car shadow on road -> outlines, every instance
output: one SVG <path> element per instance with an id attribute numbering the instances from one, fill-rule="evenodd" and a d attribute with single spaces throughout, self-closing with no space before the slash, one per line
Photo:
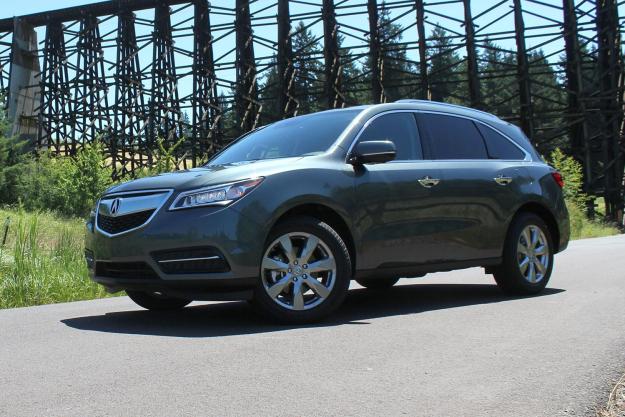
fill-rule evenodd
<path id="1" fill-rule="evenodd" d="M 325 327 L 343 325 L 369 324 L 368 320 L 382 317 L 412 315 L 435 310 L 458 308 L 475 305 L 504 302 L 511 302 L 523 297 L 510 297 L 503 295 L 495 285 L 479 284 L 417 284 L 413 285 L 400 285 L 384 291 L 377 291 L 362 289 L 352 289 L 346 299 L 342 308 L 325 321 L 317 324 L 297 326 L 274 324 L 258 314 L 247 302 L 230 302 L 192 306 L 176 312 L 153 312 L 141 310 L 108 313 L 101 315 L 78 317 L 61 320 L 64 324 L 75 329 L 114 333 L 196 338 L 252 334 L 282 331 L 298 328 Z M 547 288 L 538 297 L 550 296 L 565 291 L 561 289 Z"/>

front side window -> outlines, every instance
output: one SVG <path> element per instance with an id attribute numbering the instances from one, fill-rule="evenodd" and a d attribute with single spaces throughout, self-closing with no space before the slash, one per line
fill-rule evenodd
<path id="1" fill-rule="evenodd" d="M 286 119 L 266 126 L 243 137 L 225 149 L 211 160 L 207 165 L 224 165 L 249 161 L 314 155 L 321 154 L 327 151 L 356 116 L 360 113 L 361 109 L 353 109 L 318 113 Z"/>
<path id="2" fill-rule="evenodd" d="M 361 134 L 359 141 L 388 140 L 394 143 L 396 148 L 396 156 L 395 160 L 409 160 L 422 159 L 423 155 L 419 135 L 416 126 L 416 122 L 413 114 L 406 112 L 393 113 L 385 114 L 374 119 L 370 123 Z"/>
<path id="3" fill-rule="evenodd" d="M 423 113 L 418 116 L 420 125 L 428 134 L 430 151 L 432 159 L 488 159 L 487 151 L 481 135 L 474 123 L 468 119 L 447 115 Z"/>

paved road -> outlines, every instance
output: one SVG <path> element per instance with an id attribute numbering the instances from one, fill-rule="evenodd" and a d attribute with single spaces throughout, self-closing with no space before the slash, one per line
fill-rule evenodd
<path id="1" fill-rule="evenodd" d="M 230 416 L 282 415 L 287 416 L 396 416 L 594 416 L 593 407 L 604 399 L 612 379 L 625 368 L 625 236 L 574 242 L 566 252 L 558 256 L 550 289 L 540 297 L 517 299 L 503 297 L 479 268 L 430 276 L 420 280 L 402 280 L 400 286 L 381 294 L 354 287 L 344 307 L 331 323 L 297 328 L 270 325 L 255 317 L 246 303 L 201 303 L 174 314 L 155 314 L 137 309 L 127 297 L 0 311 L 0 416 Z"/>

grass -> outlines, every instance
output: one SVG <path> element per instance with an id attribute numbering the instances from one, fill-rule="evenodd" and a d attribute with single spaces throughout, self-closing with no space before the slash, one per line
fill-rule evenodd
<path id="1" fill-rule="evenodd" d="M 32 213 L 15 210 L 0 209 L 0 308 L 9 308 L 106 297 L 106 292 L 99 286 L 89 280 L 88 273 L 84 259 L 84 249 L 83 242 L 84 222 L 78 219 L 66 219 L 46 212 Z M 3 245 L 6 220 L 10 221 L 6 241 Z"/>
<path id="2" fill-rule="evenodd" d="M 572 240 L 607 236 L 619 234 L 619 229 L 614 226 L 598 220 L 593 220 L 595 221 L 588 220 L 583 211 L 573 204 L 567 204 L 569 212 L 571 229 L 571 238 Z"/>
<path id="3" fill-rule="evenodd" d="M 625 376 L 624 374 L 614 387 L 609 396 L 607 404 L 602 409 L 597 412 L 597 417 L 625 417 Z"/>
<path id="4" fill-rule="evenodd" d="M 80 219 L 66 218 L 47 212 L 29 212 L 11 209 L 0 209 L 0 308 L 9 308 L 99 298 L 107 296 L 103 288 L 90 281 L 84 258 L 84 248 L 83 244 L 84 222 Z M 572 206 L 570 210 L 572 234 L 573 239 L 613 235 L 619 233 L 618 229 L 600 222 L 587 220 L 582 211 Z M 2 244 L 5 229 L 4 224 L 8 217 L 10 221 L 6 243 Z"/>

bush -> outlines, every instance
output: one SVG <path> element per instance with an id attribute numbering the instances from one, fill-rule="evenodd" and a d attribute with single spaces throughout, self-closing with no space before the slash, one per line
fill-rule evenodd
<path id="1" fill-rule="evenodd" d="M 568 202 L 573 203 L 581 209 L 585 208 L 590 198 L 583 192 L 583 169 L 581 164 L 572 157 L 566 155 L 557 147 L 550 155 L 551 165 L 560 172 L 563 177 L 565 182 L 565 186 L 563 190 L 565 198 Z"/>
<path id="2" fill-rule="evenodd" d="M 20 175 L 12 181 L 16 182 L 14 201 L 28 210 L 53 210 L 65 215 L 82 217 L 86 216 L 93 207 L 97 199 L 112 183 L 112 169 L 104 165 L 105 157 L 101 143 L 95 143 L 84 147 L 73 157 L 63 157 L 55 158 L 48 155 L 42 155 L 38 158 L 19 165 L 19 174 L 13 170 L 14 174 Z"/>
<path id="3" fill-rule="evenodd" d="M 559 149 L 555 149 L 550 155 L 551 165 L 562 174 L 565 184 L 563 191 L 567 207 L 569 213 L 571 232 L 571 239 L 577 239 L 613 235 L 619 233 L 617 228 L 603 222 L 588 219 L 585 213 L 585 209 L 590 197 L 583 192 L 583 172 L 581 164 L 571 157 L 566 155 Z"/>
<path id="4" fill-rule="evenodd" d="M 157 148 L 151 152 L 152 162 L 153 160 L 152 166 L 142 169 L 134 174 L 135 178 L 151 176 L 174 171 L 178 169 L 180 159 L 184 159 L 185 155 L 180 158 L 176 156 L 177 151 L 184 143 L 186 139 L 182 137 L 175 143 L 168 147 L 165 146 L 165 142 L 163 138 L 159 138 L 156 140 Z"/>

